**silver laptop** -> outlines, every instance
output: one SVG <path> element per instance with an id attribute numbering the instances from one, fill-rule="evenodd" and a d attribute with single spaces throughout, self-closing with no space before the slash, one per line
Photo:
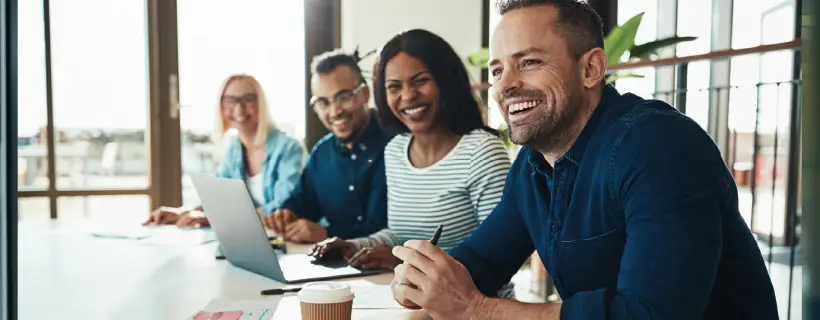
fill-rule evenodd
<path id="1" fill-rule="evenodd" d="M 240 180 L 219 178 L 202 174 L 190 176 L 193 184 L 202 202 L 203 210 L 210 223 L 226 259 L 232 264 L 240 268 L 271 278 L 280 282 L 292 283 L 353 277 L 389 272 L 385 270 L 362 270 L 348 266 L 342 262 L 318 263 L 311 257 L 304 253 L 292 254 L 278 253 L 271 244 L 244 182 Z"/>

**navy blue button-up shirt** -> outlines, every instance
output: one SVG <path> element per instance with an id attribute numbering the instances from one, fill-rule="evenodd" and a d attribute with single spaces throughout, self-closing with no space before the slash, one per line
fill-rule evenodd
<path id="1" fill-rule="evenodd" d="M 523 147 L 509 173 L 502 200 L 490 216 L 465 242 L 449 253 L 467 267 L 479 290 L 489 296 L 504 285 L 533 251 L 537 250 L 563 300 L 561 319 L 778 319 L 773 287 L 757 244 L 739 212 L 737 188 L 714 142 L 695 122 L 663 102 L 643 99 L 631 94 L 620 95 L 612 86 L 606 86 L 602 100 L 571 149 L 551 167 L 538 151 Z"/>
<path id="2" fill-rule="evenodd" d="M 353 145 L 353 149 L 348 149 L 331 133 L 324 137 L 314 146 L 298 185 L 290 197 L 281 207 L 291 210 L 296 216 L 316 222 L 325 220 L 329 237 L 336 236 L 345 239 L 367 236 L 387 226 L 387 195 L 383 149 L 390 138 L 378 125 L 375 112 L 371 110 L 371 118 L 367 128 Z"/>

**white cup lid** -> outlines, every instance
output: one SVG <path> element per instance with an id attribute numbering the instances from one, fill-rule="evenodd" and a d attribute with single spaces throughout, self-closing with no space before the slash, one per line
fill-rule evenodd
<path id="1" fill-rule="evenodd" d="M 353 300 L 354 295 L 349 285 L 344 283 L 334 282 L 314 282 L 310 283 L 304 284 L 298 294 L 298 297 L 301 302 L 314 303 L 338 303 Z"/>

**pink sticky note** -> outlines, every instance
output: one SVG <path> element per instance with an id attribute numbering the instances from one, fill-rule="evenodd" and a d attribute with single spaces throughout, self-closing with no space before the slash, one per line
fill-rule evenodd
<path id="1" fill-rule="evenodd" d="M 243 312 L 241 311 L 227 311 L 223 312 L 201 312 L 196 315 L 193 320 L 238 320 L 242 316 Z"/>

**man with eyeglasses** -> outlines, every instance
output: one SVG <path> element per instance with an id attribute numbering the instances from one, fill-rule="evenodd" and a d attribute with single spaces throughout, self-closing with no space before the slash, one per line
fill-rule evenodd
<path id="1" fill-rule="evenodd" d="M 366 236 L 386 227 L 387 194 L 383 150 L 390 138 L 378 125 L 373 109 L 368 107 L 370 92 L 358 63 L 360 59 L 357 52 L 350 56 L 337 49 L 316 56 L 312 62 L 311 90 L 313 94 L 310 104 L 323 124 L 331 133 L 320 140 L 313 149 L 298 186 L 288 200 L 272 214 L 264 218 L 265 225 L 291 242 L 314 243 L 332 237 L 346 239 Z"/>

